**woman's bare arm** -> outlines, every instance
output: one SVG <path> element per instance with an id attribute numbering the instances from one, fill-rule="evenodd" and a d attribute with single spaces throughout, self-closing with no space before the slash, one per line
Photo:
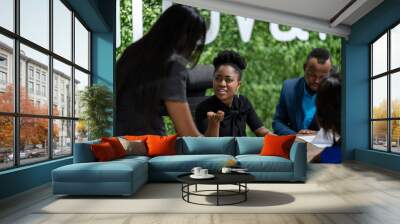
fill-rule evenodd
<path id="1" fill-rule="evenodd" d="M 203 136 L 198 130 L 193 120 L 188 103 L 179 101 L 165 101 L 165 105 L 169 115 L 174 123 L 175 129 L 179 137 L 180 136 L 191 136 L 195 137 L 199 136 Z M 208 127 L 205 133 L 205 136 L 219 136 L 219 122 L 216 121 L 221 120 L 221 113 L 217 117 L 209 118 Z M 223 114 L 222 117 L 223 120 Z"/>
<path id="2" fill-rule="evenodd" d="M 268 134 L 272 135 L 276 135 L 275 134 L 263 126 L 254 131 L 255 135 L 259 137 L 262 137 Z"/>

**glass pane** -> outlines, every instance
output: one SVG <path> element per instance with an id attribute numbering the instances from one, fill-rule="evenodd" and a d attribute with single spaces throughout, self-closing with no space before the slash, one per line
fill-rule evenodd
<path id="1" fill-rule="evenodd" d="M 48 119 L 23 117 L 20 120 L 20 164 L 25 164 L 32 163 L 48 159 L 49 158 L 48 147 Z"/>
<path id="2" fill-rule="evenodd" d="M 80 92 L 84 90 L 86 86 L 89 86 L 89 75 L 80 71 L 80 70 L 75 69 L 75 117 L 80 117 L 81 112 L 80 101 Z"/>
<path id="3" fill-rule="evenodd" d="M 7 168 L 12 167 L 14 163 L 13 148 L 13 118 L 9 116 L 0 116 L 0 166 L 0 170 L 3 169 Z"/>
<path id="4" fill-rule="evenodd" d="M 13 57 L 13 40 L 2 35 L 0 35 L 0 112 L 14 112 L 14 88 Z"/>
<path id="5" fill-rule="evenodd" d="M 59 0 L 54 0 L 53 3 L 53 44 L 53 51 L 69 60 L 72 60 L 71 56 L 72 46 L 72 24 L 71 20 L 72 16 L 72 12 Z"/>
<path id="6" fill-rule="evenodd" d="M 373 80 L 373 87 L 372 91 L 373 93 L 373 100 L 372 98 L 373 104 L 373 118 L 387 118 L 387 76 L 376 79 Z"/>
<path id="7" fill-rule="evenodd" d="M 53 102 L 53 115 L 67 117 L 72 117 L 72 77 L 72 70 L 71 66 L 65 64 L 59 61 L 54 59 L 53 62 Z"/>
<path id="8" fill-rule="evenodd" d="M 73 154 L 72 153 L 72 121 L 70 120 L 53 120 L 53 157 L 59 157 L 69 155 Z"/>
<path id="9" fill-rule="evenodd" d="M 84 120 L 79 120 L 75 122 L 75 143 L 88 141 L 88 131 L 86 123 Z"/>
<path id="10" fill-rule="evenodd" d="M 372 124 L 372 128 L 373 136 L 372 134 L 373 144 L 373 149 L 384 151 L 387 151 L 387 121 L 373 121 Z"/>
<path id="11" fill-rule="evenodd" d="M 393 152 L 400 153 L 400 120 L 393 120 L 395 121 L 391 121 L 391 151 Z"/>
<path id="12" fill-rule="evenodd" d="M 49 98 L 48 87 L 48 63 L 49 59 L 48 56 L 37 51 L 22 44 L 21 43 L 20 76 L 21 87 L 20 90 L 20 107 L 21 113 L 30 114 L 34 114 L 47 115 L 48 113 Z"/>
<path id="13" fill-rule="evenodd" d="M 391 69 L 394 69 L 400 67 L 400 24 L 391 30 Z"/>
<path id="14" fill-rule="evenodd" d="M 0 3 L 0 26 L 7 29 L 11 31 L 14 31 L 14 25 L 13 21 L 14 15 L 14 11 L 13 0 L 1 0 Z"/>
<path id="15" fill-rule="evenodd" d="M 75 63 L 79 65 L 84 68 L 89 70 L 89 33 L 86 29 L 76 17 L 75 19 Z"/>
<path id="16" fill-rule="evenodd" d="M 391 75 L 391 116 L 393 117 L 400 118 L 400 88 L 399 90 L 400 82 L 400 72 L 396 73 Z"/>
<path id="17" fill-rule="evenodd" d="M 380 38 L 372 45 L 373 51 L 372 60 L 373 72 L 373 76 L 380 74 L 387 71 L 387 33 Z"/>
<path id="18" fill-rule="evenodd" d="M 36 1 L 28 0 L 20 0 L 20 31 L 22 36 L 31 41 L 43 47 L 48 49 L 49 43 L 49 0 L 34 0 Z"/>

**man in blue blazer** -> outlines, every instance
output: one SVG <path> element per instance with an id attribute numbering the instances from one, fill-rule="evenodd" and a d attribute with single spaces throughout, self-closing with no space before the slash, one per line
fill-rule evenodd
<path id="1" fill-rule="evenodd" d="M 313 134 L 320 129 L 316 120 L 316 104 L 315 106 L 316 95 L 320 82 L 331 70 L 332 66 L 330 55 L 326 49 L 316 48 L 310 52 L 304 65 L 304 77 L 285 80 L 282 88 L 281 93 L 272 124 L 274 132 L 279 135 L 300 134 Z"/>

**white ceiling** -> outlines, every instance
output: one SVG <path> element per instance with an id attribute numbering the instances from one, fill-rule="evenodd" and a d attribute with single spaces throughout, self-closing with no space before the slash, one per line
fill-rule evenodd
<path id="1" fill-rule="evenodd" d="M 384 1 L 382 0 L 171 0 L 177 3 L 188 5 L 245 17 L 270 22 L 302 28 L 308 30 L 333 34 L 338 36 L 347 37 L 351 31 L 351 26 L 363 16 Z"/>

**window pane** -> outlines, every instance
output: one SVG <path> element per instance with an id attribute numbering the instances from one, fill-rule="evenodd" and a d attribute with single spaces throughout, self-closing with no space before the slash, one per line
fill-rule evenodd
<path id="1" fill-rule="evenodd" d="M 372 128 L 373 136 L 372 134 L 373 142 L 373 149 L 385 151 L 387 151 L 387 121 L 373 121 L 372 124 Z"/>
<path id="2" fill-rule="evenodd" d="M 79 120 L 75 122 L 75 143 L 88 141 L 88 131 L 86 123 L 84 120 Z"/>
<path id="3" fill-rule="evenodd" d="M 23 117 L 20 120 L 20 164 L 25 164 L 32 163 L 48 159 L 49 158 L 48 149 L 48 119 Z"/>
<path id="4" fill-rule="evenodd" d="M 400 24 L 391 30 L 391 69 L 394 69 L 400 67 Z"/>
<path id="5" fill-rule="evenodd" d="M 84 68 L 89 70 L 89 33 L 86 29 L 76 17 L 75 19 L 75 63 L 79 65 Z"/>
<path id="6" fill-rule="evenodd" d="M 375 42 L 372 46 L 373 50 L 372 55 L 373 76 L 380 74 L 387 71 L 387 34 L 385 34 Z"/>
<path id="7" fill-rule="evenodd" d="M 391 150 L 393 152 L 400 153 L 400 120 L 395 120 L 391 121 L 391 143 L 392 141 Z"/>
<path id="8" fill-rule="evenodd" d="M 376 79 L 373 80 L 373 90 L 372 88 L 373 96 L 373 118 L 387 118 L 387 76 Z"/>
<path id="9" fill-rule="evenodd" d="M 81 112 L 80 101 L 80 94 L 85 88 L 85 87 L 89 86 L 89 75 L 80 71 L 81 70 L 75 69 L 75 117 L 80 117 Z"/>
<path id="10" fill-rule="evenodd" d="M 53 157 L 59 157 L 69 155 L 73 154 L 72 153 L 72 121 L 70 120 L 54 120 L 53 123 Z"/>
<path id="11" fill-rule="evenodd" d="M 36 1 L 28 0 L 20 0 L 20 31 L 22 36 L 39 45 L 43 47 L 48 49 L 49 43 L 49 0 L 34 0 Z"/>
<path id="12" fill-rule="evenodd" d="M 53 25 L 53 51 L 69 60 L 72 60 L 71 55 L 72 45 L 71 41 L 72 37 L 72 23 L 71 25 L 72 12 L 59 0 L 53 0 L 53 18 L 54 16 Z"/>
<path id="13" fill-rule="evenodd" d="M 396 73 L 391 75 L 391 116 L 394 117 L 400 118 L 400 89 L 399 91 L 400 83 L 400 72 Z"/>
<path id="14" fill-rule="evenodd" d="M 20 75 L 21 88 L 20 89 L 20 108 L 22 113 L 29 114 L 34 114 L 47 115 L 48 113 L 49 96 L 48 91 L 48 56 L 33 49 L 21 44 Z"/>
<path id="15" fill-rule="evenodd" d="M 13 118 L 9 116 L 0 116 L 0 166 L 0 170 L 3 169 L 7 168 L 12 167 L 14 163 L 13 148 Z"/>
<path id="16" fill-rule="evenodd" d="M 14 88 L 13 57 L 13 40 L 2 35 L 0 35 L 0 111 L 5 112 L 14 112 Z"/>
<path id="17" fill-rule="evenodd" d="M 65 64 L 59 61 L 54 59 L 53 62 L 53 115 L 67 117 L 72 117 L 72 77 L 72 70 L 71 66 Z"/>
<path id="18" fill-rule="evenodd" d="M 7 29 L 11 31 L 14 31 L 13 25 L 14 26 L 13 20 L 14 16 L 14 11 L 13 0 L 1 0 L 0 3 L 0 26 Z"/>

